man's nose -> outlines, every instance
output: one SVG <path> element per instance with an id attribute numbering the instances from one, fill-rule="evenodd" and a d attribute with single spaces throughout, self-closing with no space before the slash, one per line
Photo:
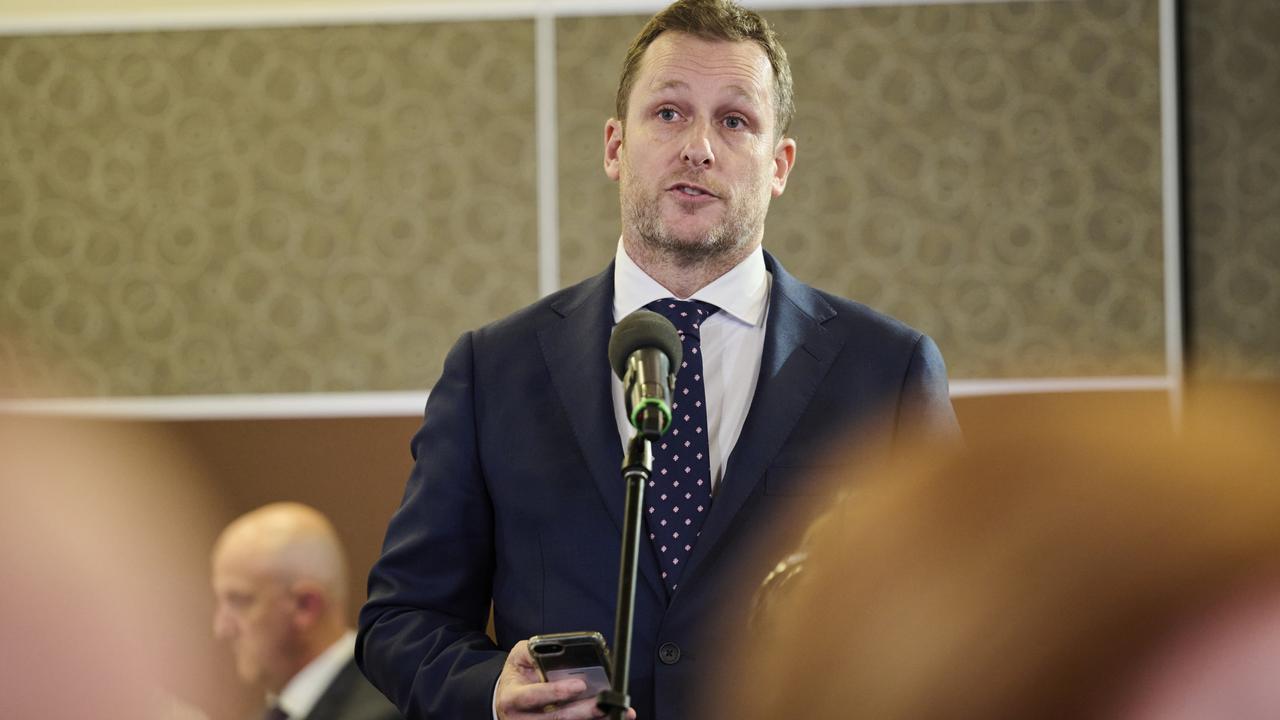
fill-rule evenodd
<path id="1" fill-rule="evenodd" d="M 682 161 L 693 167 L 709 168 L 713 165 L 715 160 L 711 142 L 710 130 L 704 122 L 693 123 L 682 151 Z"/>

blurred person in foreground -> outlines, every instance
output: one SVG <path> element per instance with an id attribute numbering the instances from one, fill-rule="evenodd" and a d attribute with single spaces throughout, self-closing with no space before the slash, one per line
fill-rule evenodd
<path id="1" fill-rule="evenodd" d="M 412 447 L 417 462 L 370 577 L 369 600 L 361 612 L 358 657 L 364 672 L 411 717 L 446 719 L 555 717 L 564 720 L 601 715 L 579 678 L 541 683 L 526 644 L 531 634 L 600 630 L 612 645 L 625 487 L 620 470 L 625 442 L 631 435 L 621 383 L 611 373 L 607 350 L 613 325 L 643 307 L 666 316 L 679 329 L 684 360 L 676 370 L 673 428 L 653 448 L 654 472 L 645 490 L 629 692 L 640 720 L 687 719 L 705 678 L 725 662 L 725 639 L 743 629 L 750 597 L 727 591 L 746 578 L 759 579 L 794 538 L 776 538 L 809 490 L 802 480 L 830 438 L 884 413 L 902 430 L 926 427 L 946 436 L 956 431 L 942 356 L 927 335 L 852 301 L 819 291 L 794 278 L 762 246 L 769 203 L 782 195 L 796 157 L 796 142 L 787 134 L 794 110 L 789 64 L 779 39 L 760 15 L 723 0 L 680 0 L 655 15 L 636 36 L 623 63 L 613 117 L 603 123 L 603 168 L 619 184 L 621 219 L 613 262 L 600 273 L 477 331 L 465 333 L 447 356 Z M 484 634 L 492 602 L 494 638 Z"/>
<path id="2" fill-rule="evenodd" d="M 267 706 L 263 717 L 272 720 L 398 720 L 399 713 L 363 676 L 354 661 L 355 632 L 347 626 L 347 596 L 348 578 L 344 550 L 330 521 L 316 509 L 297 503 L 276 503 L 253 510 L 232 522 L 220 535 L 212 552 L 212 582 L 217 602 L 213 625 L 215 635 L 232 646 L 239 678 L 267 693 Z"/>
<path id="3" fill-rule="evenodd" d="M 204 720 L 203 707 L 216 706 L 229 689 L 212 680 L 219 674 L 207 653 L 198 651 L 208 638 L 201 617 L 207 604 L 202 580 L 207 542 L 216 531 L 209 508 L 214 505 L 200 468 L 170 439 L 138 423 L 82 420 L 10 412 L 0 399 L 0 576 L 4 583 L 0 604 L 0 714 L 5 720 Z"/>
<path id="4" fill-rule="evenodd" d="M 1086 416 L 1029 418 L 1018 427 L 970 443 L 966 452 L 901 462 L 854 489 L 809 532 L 801 560 L 779 571 L 762 590 L 746 659 L 728 669 L 720 690 L 732 710 L 706 715 L 761 720 L 787 717 L 882 720 L 1207 720 L 1258 720 L 1280 718 L 1280 445 L 1276 412 L 1237 401 L 1195 404 L 1180 434 L 1170 431 L 1167 417 L 1136 413 L 1115 402 L 1099 402 Z"/>

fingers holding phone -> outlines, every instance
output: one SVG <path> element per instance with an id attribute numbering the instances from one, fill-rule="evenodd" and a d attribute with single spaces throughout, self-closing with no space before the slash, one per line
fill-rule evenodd
<path id="1" fill-rule="evenodd" d="M 598 632 L 580 632 L 539 635 L 529 638 L 528 650 L 543 679 L 552 682 L 579 678 L 585 685 L 585 689 L 566 709 L 590 703 L 595 713 L 586 717 L 602 717 L 607 714 L 594 706 L 601 692 L 612 689 L 612 664 L 603 636 Z M 627 720 L 635 720 L 635 709 L 628 709 Z"/>
<path id="2" fill-rule="evenodd" d="M 522 720 L 535 717 L 545 720 L 550 717 L 560 720 L 582 720 L 604 716 L 596 707 L 594 694 L 587 695 L 587 683 L 578 676 L 545 682 L 529 649 L 529 641 L 520 641 L 509 653 L 495 690 L 495 709 L 500 720 Z M 557 714 L 548 715 L 548 706 L 555 706 Z"/>
<path id="3" fill-rule="evenodd" d="M 610 661 L 603 636 L 598 632 L 568 632 L 533 636 L 528 642 L 528 650 L 543 679 L 549 682 L 573 678 L 582 679 L 586 685 L 583 697 L 594 697 L 611 687 Z"/>

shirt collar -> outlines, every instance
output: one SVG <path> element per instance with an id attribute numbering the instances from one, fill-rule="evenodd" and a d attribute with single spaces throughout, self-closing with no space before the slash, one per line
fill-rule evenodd
<path id="1" fill-rule="evenodd" d="M 354 658 L 355 638 L 355 631 L 348 630 L 341 638 L 310 662 L 287 683 L 275 702 L 291 718 L 306 718 L 325 691 L 345 665 Z"/>
<path id="2" fill-rule="evenodd" d="M 767 306 L 770 280 L 764 261 L 762 248 L 757 246 L 755 250 L 732 269 L 694 293 L 690 299 L 708 302 L 742 322 L 754 326 L 763 325 Z M 643 271 L 626 253 L 620 238 L 615 257 L 614 280 L 614 318 L 615 322 L 655 300 L 672 297 L 672 293 Z"/>

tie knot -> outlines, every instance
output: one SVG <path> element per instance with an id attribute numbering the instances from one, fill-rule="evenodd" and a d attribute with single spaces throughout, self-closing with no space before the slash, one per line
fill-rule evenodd
<path id="1" fill-rule="evenodd" d="M 667 298 L 649 303 L 646 308 L 662 315 L 672 322 L 679 333 L 698 336 L 698 332 L 702 321 L 717 312 L 719 308 L 709 303 L 695 300 L 679 300 L 672 298 Z"/>

